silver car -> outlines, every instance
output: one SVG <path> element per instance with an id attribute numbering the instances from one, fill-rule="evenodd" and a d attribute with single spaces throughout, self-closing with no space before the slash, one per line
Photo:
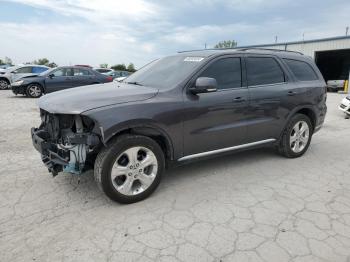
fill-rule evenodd
<path id="1" fill-rule="evenodd" d="M 19 66 L 15 66 L 7 68 L 5 71 L 0 72 L 0 89 L 2 90 L 10 88 L 11 84 L 12 83 L 21 78 L 25 76 L 39 74 L 49 69 L 49 67 L 40 65 L 23 65 Z"/>

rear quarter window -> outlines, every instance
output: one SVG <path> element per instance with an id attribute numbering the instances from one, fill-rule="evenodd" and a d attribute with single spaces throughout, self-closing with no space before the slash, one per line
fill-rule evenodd
<path id="1" fill-rule="evenodd" d="M 303 61 L 288 59 L 283 59 L 292 72 L 299 81 L 311 81 L 319 79 L 317 75 L 311 66 L 307 63 Z"/>

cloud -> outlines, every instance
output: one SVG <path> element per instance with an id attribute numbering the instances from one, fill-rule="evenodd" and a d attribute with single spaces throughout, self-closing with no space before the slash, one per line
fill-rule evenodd
<path id="1" fill-rule="evenodd" d="M 13 0 L 19 5 L 31 6 L 35 10 L 40 10 L 41 15 L 46 10 L 55 13 L 58 17 L 48 23 L 43 17 L 34 20 L 28 19 L 25 23 L 0 21 L 0 30 L 2 35 L 0 56 L 10 56 L 15 62 L 22 62 L 31 61 L 40 57 L 46 57 L 61 65 L 68 64 L 92 64 L 107 63 L 111 64 L 132 62 L 139 67 L 151 60 L 180 50 L 204 48 L 205 43 L 208 47 L 212 47 L 221 40 L 237 40 L 239 45 L 261 44 L 273 42 L 277 34 L 279 41 L 301 40 L 304 31 L 306 39 L 325 37 L 343 34 L 350 9 L 350 4 L 344 0 L 334 0 L 331 5 L 314 0 L 307 3 L 300 3 L 283 0 L 240 0 L 226 1 L 222 0 L 152 1 L 141 0 L 119 1 L 107 0 L 102 2 L 97 0 Z"/>

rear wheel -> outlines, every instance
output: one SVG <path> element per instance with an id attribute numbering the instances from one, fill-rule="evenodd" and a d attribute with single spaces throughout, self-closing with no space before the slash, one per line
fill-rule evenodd
<path id="1" fill-rule="evenodd" d="M 278 148 L 280 153 L 286 157 L 290 158 L 294 158 L 302 156 L 307 150 L 310 144 L 313 132 L 313 128 L 310 119 L 305 115 L 301 114 L 297 114 L 292 117 L 287 126 L 283 134 Z"/>
<path id="2" fill-rule="evenodd" d="M 110 199 L 122 203 L 133 203 L 144 199 L 150 195 L 159 185 L 165 164 L 164 155 L 159 145 L 152 139 L 144 136 L 134 135 L 124 135 L 119 137 L 106 147 L 101 150 L 96 159 L 94 170 L 95 179 L 98 185 Z"/>
<path id="3" fill-rule="evenodd" d="M 4 79 L 0 79 L 0 89 L 3 90 L 10 88 L 9 87 L 9 82 L 8 81 Z"/>
<path id="4" fill-rule="evenodd" d="M 26 92 L 27 96 L 31 97 L 32 98 L 37 98 L 41 96 L 42 96 L 43 92 L 42 86 L 38 84 L 32 84 L 28 86 Z"/>

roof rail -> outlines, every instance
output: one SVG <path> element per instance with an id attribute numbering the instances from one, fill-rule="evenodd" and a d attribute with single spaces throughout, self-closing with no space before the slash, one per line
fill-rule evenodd
<path id="1" fill-rule="evenodd" d="M 199 51 L 216 50 L 235 50 L 240 51 L 257 50 L 267 51 L 280 52 L 287 52 L 294 53 L 302 55 L 304 55 L 303 53 L 296 51 L 287 50 L 279 49 L 266 48 L 252 47 L 247 48 L 243 47 L 242 48 L 238 47 L 234 47 L 236 48 L 214 48 L 202 49 L 192 50 L 178 51 L 178 53 L 182 53 Z"/>
<path id="2" fill-rule="evenodd" d="M 236 48 L 234 49 L 242 51 L 255 50 L 260 50 L 264 51 L 264 50 L 268 51 L 279 52 L 287 52 L 296 53 L 301 55 L 305 55 L 301 52 L 288 50 L 279 49 L 267 48 L 251 47 L 248 47 L 250 48 Z"/>

